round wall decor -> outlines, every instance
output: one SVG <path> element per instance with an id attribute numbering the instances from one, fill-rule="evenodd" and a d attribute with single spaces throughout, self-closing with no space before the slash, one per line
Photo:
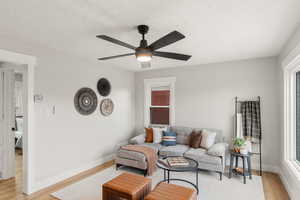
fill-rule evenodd
<path id="1" fill-rule="evenodd" d="M 104 99 L 103 99 L 100 104 L 100 112 L 103 114 L 101 115 L 108 116 L 112 113 L 114 108 L 114 104 L 112 100 L 108 98 Z"/>
<path id="2" fill-rule="evenodd" d="M 111 85 L 109 81 L 105 78 L 101 78 L 98 82 L 97 85 L 97 89 L 100 95 L 103 96 L 108 96 L 110 94 L 111 90 Z"/>
<path id="3" fill-rule="evenodd" d="M 98 102 L 96 94 L 92 89 L 88 88 L 80 88 L 75 95 L 74 100 L 74 105 L 76 109 L 80 114 L 84 115 L 88 115 L 92 113 L 96 110 Z"/>

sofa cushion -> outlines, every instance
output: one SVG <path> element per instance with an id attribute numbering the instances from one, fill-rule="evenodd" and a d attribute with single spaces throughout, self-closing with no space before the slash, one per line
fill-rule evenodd
<path id="1" fill-rule="evenodd" d="M 134 137 L 129 140 L 129 144 L 141 144 L 145 142 L 145 137 L 146 137 L 145 133 L 143 133 Z"/>
<path id="2" fill-rule="evenodd" d="M 201 140 L 200 147 L 207 149 L 209 149 L 214 143 L 215 145 L 215 140 L 216 134 L 215 132 L 209 131 L 205 129 L 204 128 L 201 132 L 202 139 Z"/>
<path id="3" fill-rule="evenodd" d="M 189 146 L 185 145 L 178 144 L 174 146 L 163 146 L 159 151 L 159 155 L 164 156 L 183 156 L 183 155 L 187 150 L 188 152 Z"/>
<path id="4" fill-rule="evenodd" d="M 162 145 L 167 146 L 172 146 L 176 145 L 176 133 L 171 131 L 163 131 L 162 144 Z"/>
<path id="5" fill-rule="evenodd" d="M 200 147 L 202 135 L 200 131 L 193 131 L 190 135 L 190 139 L 189 146 L 192 148 L 198 148 Z"/>
<path id="6" fill-rule="evenodd" d="M 222 163 L 222 159 L 220 157 L 212 156 L 207 154 L 207 150 L 200 148 L 196 149 L 192 148 L 183 154 L 183 155 L 189 158 L 191 158 L 199 162 L 199 168 L 201 168 L 201 162 L 211 164 L 221 165 Z"/>
<path id="7" fill-rule="evenodd" d="M 154 142 L 153 141 L 153 129 L 151 128 L 145 128 L 146 137 L 145 138 L 145 142 L 150 143 Z"/>
<path id="8" fill-rule="evenodd" d="M 224 138 L 221 130 L 217 129 L 209 128 L 194 128 L 193 130 L 199 131 L 206 130 L 211 132 L 215 132 L 216 133 L 215 142 L 216 143 L 224 142 Z"/>
<path id="9" fill-rule="evenodd" d="M 177 139 L 176 137 L 177 143 L 177 144 L 188 145 L 189 145 L 189 137 L 193 130 L 192 128 L 186 127 L 176 126 L 174 126 L 170 128 L 171 130 L 172 131 L 176 133 L 177 135 Z"/>
<path id="10" fill-rule="evenodd" d="M 163 131 L 167 131 L 167 127 L 154 127 L 152 128 L 153 130 L 153 143 L 161 143 L 162 141 L 162 139 Z"/>

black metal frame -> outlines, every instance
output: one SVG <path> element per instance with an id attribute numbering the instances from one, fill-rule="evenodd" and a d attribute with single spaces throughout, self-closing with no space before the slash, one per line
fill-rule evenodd
<path id="1" fill-rule="evenodd" d="M 170 181 L 180 181 L 188 183 L 194 187 L 196 190 L 198 195 L 199 191 L 198 186 L 198 162 L 193 159 L 189 158 L 186 158 L 190 160 L 191 160 L 197 164 L 195 165 L 197 166 L 193 167 L 186 168 L 186 170 L 183 168 L 179 170 L 177 169 L 165 167 L 160 166 L 162 165 L 156 165 L 160 168 L 163 169 L 164 173 L 164 179 L 157 184 L 161 184 L 159 183 L 164 182 L 170 183 Z M 196 184 L 187 180 L 183 179 L 174 178 L 170 178 L 170 172 L 186 172 L 188 171 L 195 171 L 196 173 Z M 171 155 L 170 157 L 172 157 Z M 176 155 L 175 157 L 177 157 Z M 165 158 L 167 158 L 166 156 Z"/>
<path id="2" fill-rule="evenodd" d="M 197 195 L 199 193 L 198 184 L 198 169 L 195 170 L 196 174 L 196 184 L 194 184 L 194 183 L 184 179 L 172 178 L 170 178 L 170 174 L 171 170 L 173 172 L 185 172 L 183 171 L 178 171 L 167 169 L 163 169 L 164 171 L 164 179 L 157 184 L 161 184 L 159 183 L 164 182 L 170 183 L 170 181 L 180 181 L 188 183 L 194 187 L 197 191 Z"/>
<path id="3" fill-rule="evenodd" d="M 246 178 L 248 175 L 251 180 L 252 178 L 251 160 L 251 153 L 246 154 L 246 155 L 234 152 L 231 152 L 230 155 L 230 163 L 229 174 L 229 178 L 231 178 L 233 172 L 236 175 L 242 175 L 244 180 L 244 184 L 246 184 Z M 238 162 L 239 158 L 242 158 L 243 168 L 243 173 L 238 172 L 236 169 L 238 166 Z M 234 157 L 235 159 L 235 168 L 233 168 L 233 167 Z M 246 160 L 247 162 L 247 171 L 246 168 Z"/>
<path id="4" fill-rule="evenodd" d="M 261 97 L 259 96 L 258 95 L 257 100 L 259 102 L 259 106 L 260 112 L 259 111 L 260 124 L 260 130 L 259 147 L 259 152 L 253 153 L 251 154 L 254 155 L 259 155 L 260 167 L 260 176 L 262 176 L 262 134 L 261 117 Z M 235 136 L 236 134 L 237 120 L 236 118 L 238 110 L 238 103 L 240 103 L 244 101 L 239 101 L 237 96 L 236 98 L 235 96 Z"/>

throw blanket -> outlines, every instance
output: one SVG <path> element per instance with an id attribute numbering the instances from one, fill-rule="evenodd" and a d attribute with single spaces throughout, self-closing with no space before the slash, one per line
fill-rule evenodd
<path id="1" fill-rule="evenodd" d="M 243 132 L 244 136 L 253 138 L 260 139 L 261 137 L 261 128 L 260 109 L 260 105 L 258 101 L 244 101 L 246 102 L 242 102 L 241 107 L 243 128 Z"/>
<path id="2" fill-rule="evenodd" d="M 157 154 L 155 150 L 149 147 L 136 145 L 127 145 L 120 148 L 130 151 L 134 151 L 136 152 L 143 153 L 145 155 L 148 167 L 147 172 L 149 176 L 153 174 L 153 173 L 156 169 L 156 163 L 158 159 L 158 158 Z"/>

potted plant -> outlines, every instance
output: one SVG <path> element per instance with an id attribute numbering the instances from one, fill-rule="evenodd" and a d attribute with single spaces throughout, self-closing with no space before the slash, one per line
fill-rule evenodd
<path id="1" fill-rule="evenodd" d="M 245 139 L 241 138 L 235 138 L 233 142 L 234 150 L 236 152 L 246 154 L 248 153 L 246 146 L 246 142 Z"/>

